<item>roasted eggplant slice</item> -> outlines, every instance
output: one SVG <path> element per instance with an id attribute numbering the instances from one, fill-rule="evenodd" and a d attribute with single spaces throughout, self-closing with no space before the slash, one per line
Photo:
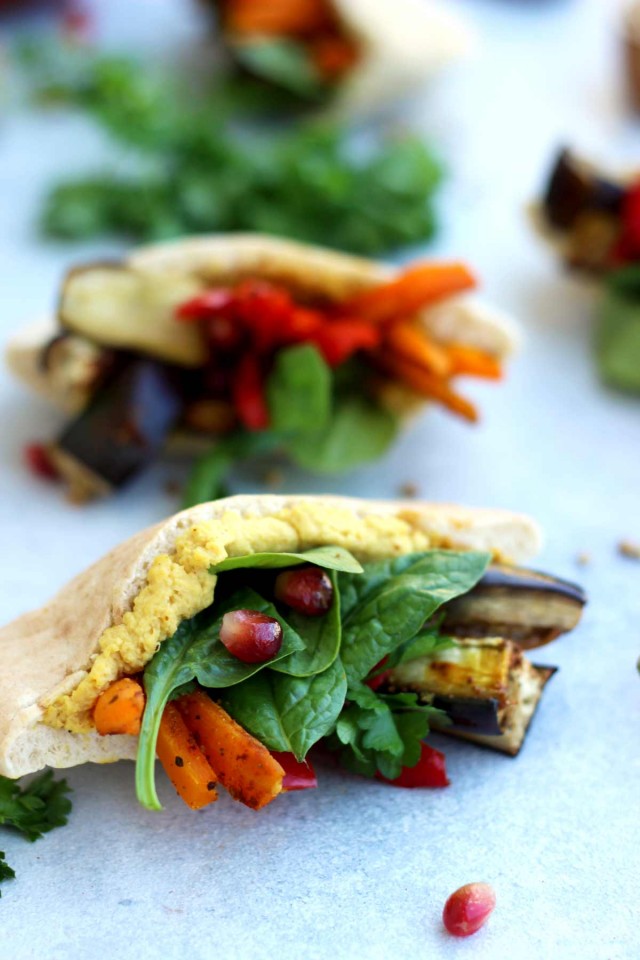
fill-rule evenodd
<path id="1" fill-rule="evenodd" d="M 52 338 L 43 351 L 40 360 L 42 370 L 52 387 L 63 399 L 65 408 L 76 413 L 86 407 L 91 398 L 115 367 L 116 361 L 115 351 L 101 347 L 83 337 L 63 332 Z"/>
<path id="2" fill-rule="evenodd" d="M 593 167 L 564 148 L 560 153 L 550 176 L 543 202 L 543 209 L 549 225 L 557 229 L 564 230 L 572 228 L 586 211 L 595 211 L 615 217 L 619 215 L 625 190 L 622 185 L 599 174 Z"/>
<path id="3" fill-rule="evenodd" d="M 121 368 L 96 396 L 92 403 L 67 428 L 53 449 L 52 456 L 61 475 L 68 482 L 71 498 L 77 501 L 102 495 L 122 485 L 151 462 L 161 450 L 169 432 L 181 417 L 185 405 L 178 372 L 167 366 L 148 359 L 129 357 Z"/>
<path id="4" fill-rule="evenodd" d="M 584 592 L 574 584 L 539 572 L 516 567 L 495 565 L 490 567 L 484 577 L 472 591 L 448 604 L 446 608 L 443 632 L 459 636 L 476 637 L 499 636 L 514 640 L 526 650 L 544 645 L 563 633 L 572 630 L 579 622 L 586 599 Z"/>
<path id="5" fill-rule="evenodd" d="M 521 747 L 529 724 L 546 683 L 554 671 L 550 668 L 537 668 L 526 659 L 517 645 L 510 641 L 495 637 L 482 640 L 465 639 L 431 657 L 420 658 L 401 665 L 392 670 L 387 682 L 389 691 L 408 691 L 417 693 L 422 701 L 442 709 L 451 722 L 440 727 L 435 720 L 432 726 L 446 734 L 474 741 L 515 756 Z"/>

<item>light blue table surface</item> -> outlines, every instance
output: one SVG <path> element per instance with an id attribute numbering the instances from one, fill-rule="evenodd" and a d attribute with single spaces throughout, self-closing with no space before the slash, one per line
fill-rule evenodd
<path id="1" fill-rule="evenodd" d="M 383 463 L 323 488 L 370 497 L 393 497 L 402 482 L 413 481 L 425 498 L 513 508 L 534 514 L 548 535 L 539 566 L 584 583 L 591 600 L 580 629 L 537 654 L 537 660 L 558 665 L 520 758 L 514 760 L 444 740 L 452 784 L 446 791 L 402 791 L 321 770 L 321 790 L 285 797 L 258 816 L 224 798 L 213 809 L 193 815 L 165 788 L 166 811 L 156 816 L 136 806 L 131 765 L 73 769 L 74 809 L 70 825 L 32 846 L 4 831 L 0 842 L 19 877 L 1 888 L 0 960 L 119 958 L 277 958 L 281 960 L 418 957 L 485 960 L 632 960 L 640 956 L 638 928 L 640 775 L 639 739 L 640 563 L 616 555 L 620 539 L 640 540 L 640 401 L 608 393 L 597 384 L 589 346 L 593 291 L 564 275 L 527 227 L 524 211 L 560 141 L 624 166 L 640 156 L 640 132 L 624 111 L 617 71 L 614 3 L 460 0 L 451 3 L 476 23 L 481 42 L 474 56 L 434 85 L 417 110 L 422 128 L 446 154 L 452 176 L 442 204 L 445 225 L 433 253 L 466 257 L 480 271 L 486 295 L 520 320 L 527 340 L 503 387 L 470 386 L 483 409 L 483 423 L 475 430 L 435 410 L 414 425 Z M 172 464 L 152 470 L 120 498 L 81 510 L 63 503 L 58 490 L 33 480 L 20 465 L 24 441 L 49 437 L 58 425 L 57 417 L 0 370 L 0 618 L 3 622 L 44 601 L 68 578 L 129 534 L 173 511 L 175 503 L 164 486 L 178 471 Z M 39 195 L 53 176 L 84 169 L 105 155 L 102 140 L 86 123 L 60 115 L 21 115 L 0 118 L 0 333 L 3 338 L 52 305 L 61 271 L 74 259 L 117 251 L 112 243 L 73 249 L 41 242 L 33 229 Z M 197 26 L 187 3 L 115 0 L 99 6 L 103 33 L 112 45 L 189 43 Z M 489 926 L 472 940 L 456 942 L 443 933 L 439 918 L 445 898 L 457 886 L 476 879 L 491 882 L 499 903 Z M 317 490 L 307 478 L 291 474 L 283 490 Z M 249 491 L 259 478 L 243 475 L 237 489 Z M 589 552 L 591 564 L 577 567 L 580 552 Z"/>

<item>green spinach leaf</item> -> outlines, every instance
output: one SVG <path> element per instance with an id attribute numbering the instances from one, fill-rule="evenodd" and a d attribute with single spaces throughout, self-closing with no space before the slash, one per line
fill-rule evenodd
<path id="1" fill-rule="evenodd" d="M 361 565 L 345 548 L 332 546 L 314 548 L 301 552 L 267 552 L 257 553 L 228 558 L 211 568 L 211 572 L 219 574 L 231 570 L 256 568 L 261 569 L 273 569 L 284 568 L 308 563 L 327 569 L 359 574 L 363 569 Z"/>
<path id="2" fill-rule="evenodd" d="M 490 560 L 489 554 L 437 550 L 418 555 L 407 556 L 367 565 L 365 574 L 357 578 L 343 573 L 339 579 L 342 604 L 343 634 L 341 654 L 350 686 L 362 679 L 385 656 L 415 636 L 442 604 L 468 591 L 479 581 Z"/>
<path id="3" fill-rule="evenodd" d="M 301 650 L 293 653 L 288 657 L 273 665 L 273 670 L 293 676 L 305 677 L 324 672 L 334 662 L 339 653 L 342 635 L 340 602 L 337 572 L 333 570 L 329 573 L 334 589 L 333 602 L 329 611 L 322 617 L 310 617 L 291 611 L 288 615 L 288 622 L 303 640 L 305 647 Z"/>
<path id="4" fill-rule="evenodd" d="M 235 58 L 251 73 L 301 97 L 314 100 L 319 99 L 326 90 L 326 85 L 303 45 L 294 40 L 284 39 L 266 39 L 235 44 L 233 50 Z"/>
<path id="5" fill-rule="evenodd" d="M 304 344 L 281 350 L 277 355 L 267 385 L 268 404 L 271 417 L 271 427 L 275 432 L 284 436 L 312 432 L 324 429 L 330 419 L 332 382 L 331 371 L 315 346 Z"/>
<path id="6" fill-rule="evenodd" d="M 309 431 L 292 437 L 287 444 L 288 453 L 298 465 L 313 472 L 326 473 L 342 472 L 379 458 L 387 451 L 398 431 L 398 422 L 395 416 L 369 399 L 350 396 L 336 399 L 332 416 L 324 429 L 316 432 Z"/>
<path id="7" fill-rule="evenodd" d="M 347 691 L 346 675 L 338 657 L 328 669 L 311 677 L 294 677 L 266 671 L 225 692 L 225 707 L 232 716 L 270 749 L 277 751 L 291 752 L 301 761 L 311 747 L 334 727 L 344 703 Z"/>
<path id="8" fill-rule="evenodd" d="M 608 384 L 619 389 L 632 392 L 640 392 L 640 270 L 635 266 L 613 273 L 608 279 L 598 317 L 595 342 L 599 368 L 603 380 Z"/>

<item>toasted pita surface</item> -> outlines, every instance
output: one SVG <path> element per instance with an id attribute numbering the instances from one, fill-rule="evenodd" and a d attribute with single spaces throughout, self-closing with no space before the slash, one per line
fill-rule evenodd
<path id="1" fill-rule="evenodd" d="M 536 553 L 540 542 L 539 530 L 529 518 L 504 511 L 405 501 L 374 501 L 327 497 L 239 496 L 201 505 L 178 514 L 123 543 L 69 583 L 42 609 L 26 614 L 0 630 L 0 655 L 4 666 L 0 679 L 0 773 L 14 778 L 47 766 L 66 767 L 90 761 L 103 762 L 135 757 L 136 738 L 120 736 L 99 737 L 87 722 L 87 708 L 99 691 L 120 674 L 143 668 L 161 641 L 172 635 L 180 621 L 212 603 L 215 580 L 208 567 L 226 556 L 261 551 L 301 550 L 321 545 L 342 545 L 364 561 L 435 547 L 489 551 L 498 559 L 519 563 Z"/>
<path id="2" fill-rule="evenodd" d="M 282 283 L 301 296 L 339 301 L 392 277 L 397 269 L 373 261 L 283 239 L 251 234 L 240 234 L 189 238 L 141 248 L 120 265 L 91 265 L 71 271 L 64 284 L 60 307 L 60 320 L 78 333 L 78 322 L 70 321 L 71 308 L 83 304 L 100 312 L 100 323 L 108 345 L 108 315 L 111 310 L 114 330 L 120 331 L 122 315 L 129 315 L 129 346 L 176 362 L 168 333 L 150 343 L 144 332 L 135 330 L 135 298 L 137 294 L 149 306 L 146 293 L 158 286 L 151 308 L 157 316 L 156 331 L 174 328 L 172 280 L 191 293 L 211 285 L 231 283 L 250 276 Z M 433 338 L 443 343 L 461 341 L 504 359 L 518 346 L 518 335 L 513 321 L 477 298 L 467 295 L 451 297 L 421 312 L 420 321 Z M 72 400 L 53 379 L 41 362 L 42 350 L 60 328 L 54 318 L 45 319 L 18 332 L 6 347 L 6 361 L 14 374 L 53 405 L 67 413 L 76 413 Z M 188 343 L 183 337 L 181 355 L 188 366 L 198 349 L 197 343 Z M 126 279 L 126 305 L 118 299 L 124 289 L 119 280 Z M 161 300 L 162 290 L 167 291 L 165 300 Z M 116 281 L 118 296 L 111 281 Z"/>

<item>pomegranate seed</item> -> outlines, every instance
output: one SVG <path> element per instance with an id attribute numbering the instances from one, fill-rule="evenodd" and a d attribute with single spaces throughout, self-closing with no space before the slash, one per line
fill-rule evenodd
<path id="1" fill-rule="evenodd" d="M 259 663 L 270 659 L 278 653 L 281 647 L 283 638 L 282 627 L 277 620 L 257 611 L 245 609 L 226 613 L 223 617 L 220 633 L 220 640 L 231 654 L 245 663 Z"/>
<path id="2" fill-rule="evenodd" d="M 476 933 L 485 923 L 496 906 L 496 899 L 495 894 L 491 886 L 485 883 L 470 883 L 459 888 L 446 901 L 443 912 L 443 923 L 449 933 L 458 937 L 466 937 Z"/>
<path id="3" fill-rule="evenodd" d="M 46 445 L 39 443 L 34 443 L 25 446 L 24 451 L 25 462 L 33 474 L 39 477 L 50 480 L 54 480 L 59 478 L 59 474 L 52 460 Z"/>
<path id="4" fill-rule="evenodd" d="M 327 573 L 319 567 L 309 565 L 281 573 L 277 577 L 275 583 L 275 595 L 277 600 L 297 611 L 308 616 L 320 616 L 324 614 L 330 609 L 333 599 L 333 586 Z"/>

